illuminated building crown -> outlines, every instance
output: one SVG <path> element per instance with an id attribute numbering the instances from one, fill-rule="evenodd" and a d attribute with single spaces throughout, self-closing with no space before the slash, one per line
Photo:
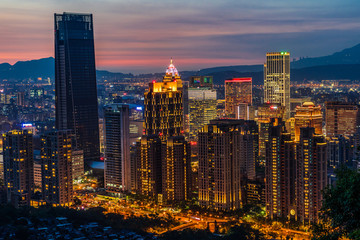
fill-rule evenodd
<path id="1" fill-rule="evenodd" d="M 171 58 L 170 64 L 167 69 L 166 71 L 166 75 L 178 76 L 179 74 L 178 75 L 178 70 L 176 68 L 173 64 L 173 62 Z"/>

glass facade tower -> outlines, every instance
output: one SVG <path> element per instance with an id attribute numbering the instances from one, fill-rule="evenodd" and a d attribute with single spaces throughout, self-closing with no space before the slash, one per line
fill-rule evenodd
<path id="1" fill-rule="evenodd" d="M 92 14 L 62 13 L 64 14 L 55 14 L 54 18 L 55 22 L 55 76 L 56 106 L 56 128 L 59 130 L 72 129 L 76 136 L 76 148 L 84 150 L 84 159 L 87 166 L 92 161 L 99 159 L 99 133 L 97 92 L 95 62 L 93 24 Z"/>

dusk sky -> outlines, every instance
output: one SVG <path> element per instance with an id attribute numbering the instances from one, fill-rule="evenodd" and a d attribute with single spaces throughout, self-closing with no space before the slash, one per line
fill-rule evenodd
<path id="1" fill-rule="evenodd" d="M 94 13 L 94 24 L 97 68 L 113 71 L 140 73 L 149 72 L 164 72 L 171 56 L 179 71 L 196 70 L 207 67 L 232 65 L 263 64 L 267 51 L 290 51 L 292 58 L 320 56 L 330 54 L 360 43 L 360 0 L 304 0 L 300 1 L 278 0 L 180 0 L 176 1 L 168 0 L 60 0 L 0 0 L 0 63 L 5 62 L 14 63 L 20 60 L 38 59 L 54 55 L 53 14 L 67 12 Z"/>

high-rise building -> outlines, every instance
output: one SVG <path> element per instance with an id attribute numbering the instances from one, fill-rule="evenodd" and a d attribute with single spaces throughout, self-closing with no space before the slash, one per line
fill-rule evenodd
<path id="1" fill-rule="evenodd" d="M 216 91 L 210 88 L 202 87 L 197 88 L 189 88 L 188 93 L 188 103 L 189 113 L 190 133 L 189 131 L 190 140 L 196 141 L 198 133 L 204 125 L 209 123 L 211 120 L 216 119 L 217 113 L 216 108 L 217 104 L 216 95 Z"/>
<path id="2" fill-rule="evenodd" d="M 321 108 L 320 106 L 316 107 L 313 102 L 304 102 L 301 107 L 296 107 L 295 122 L 295 140 L 299 142 L 300 136 L 300 128 L 309 127 L 314 127 L 315 131 L 315 134 L 322 134 L 322 124 L 323 120 L 322 115 Z"/>
<path id="3" fill-rule="evenodd" d="M 76 179 L 84 176 L 84 157 L 83 150 L 78 150 L 74 149 L 73 148 L 71 157 L 72 159 L 72 175 L 73 179 Z"/>
<path id="4" fill-rule="evenodd" d="M 274 124 L 269 129 L 269 137 L 266 143 L 266 157 L 265 176 L 266 208 L 267 216 L 272 219 L 296 217 L 295 214 L 295 182 L 296 171 L 295 148 L 295 142 L 291 140 L 291 134 L 284 132 L 284 124 L 278 121 L 280 119 L 274 119 Z"/>
<path id="5" fill-rule="evenodd" d="M 104 107 L 105 135 L 105 188 L 111 191 L 115 191 L 115 192 L 131 190 L 131 177 L 130 154 L 130 150 L 129 117 L 129 105 L 123 104 L 115 104 Z"/>
<path id="6" fill-rule="evenodd" d="M 157 197 L 157 195 L 162 193 L 162 147 L 161 140 L 158 135 L 151 135 L 149 136 L 145 135 L 141 138 L 137 151 L 138 155 L 137 160 L 137 187 L 140 194 L 153 197 Z"/>
<path id="7" fill-rule="evenodd" d="M 326 110 L 325 114 L 326 130 L 326 137 L 336 137 L 342 135 L 352 136 L 356 133 L 358 122 L 359 124 L 359 109 L 358 105 L 342 102 L 325 102 Z"/>
<path id="8" fill-rule="evenodd" d="M 24 106 L 25 104 L 25 93 L 23 92 L 17 92 L 16 97 L 17 97 L 16 102 L 17 100 L 17 105 L 20 106 Z"/>
<path id="9" fill-rule="evenodd" d="M 144 93 L 144 99 L 145 109 L 144 113 L 145 123 L 144 127 L 145 129 L 145 135 L 158 135 L 162 141 L 166 141 L 167 138 L 171 136 L 178 136 L 184 134 L 183 125 L 184 125 L 183 106 L 182 82 L 177 70 L 171 62 L 164 77 L 163 82 L 152 81 L 149 85 L 149 91 Z"/>
<path id="10" fill-rule="evenodd" d="M 296 148 L 297 167 L 296 182 L 297 216 L 299 220 L 305 223 L 310 223 L 318 221 L 319 213 L 321 208 L 322 198 L 322 192 L 325 188 L 327 184 L 327 167 L 326 154 L 327 148 L 325 138 L 323 135 L 317 135 L 314 128 L 310 127 L 300 129 L 300 138 Z"/>
<path id="11" fill-rule="evenodd" d="M 327 146 L 327 161 L 328 167 L 335 169 L 341 166 L 342 165 L 346 165 L 349 167 L 355 167 L 356 163 L 355 164 L 354 159 L 357 160 L 356 144 L 355 143 L 356 140 L 352 137 L 344 136 L 340 136 L 338 137 L 328 137 L 326 138 Z"/>
<path id="12" fill-rule="evenodd" d="M 70 130 L 56 130 L 45 133 L 41 138 L 41 148 L 42 170 L 42 194 L 45 202 L 54 206 L 68 206 L 72 204 L 73 200 L 72 153 L 72 141 L 73 135 Z"/>
<path id="13" fill-rule="evenodd" d="M 31 132 L 26 130 L 20 131 L 14 130 L 7 133 L 3 134 L 3 153 L 4 175 L 4 182 L 7 193 L 7 202 L 10 203 L 16 207 L 30 205 L 30 200 L 34 190 L 34 172 L 33 149 L 33 137 Z"/>
<path id="14" fill-rule="evenodd" d="M 43 189 L 42 188 L 42 169 L 41 158 L 39 159 L 35 157 L 34 158 L 34 184 L 35 188 Z"/>
<path id="15" fill-rule="evenodd" d="M 98 161 L 100 156 L 98 112 L 97 92 L 95 62 L 93 24 L 92 14 L 62 13 L 64 14 L 55 14 L 55 90 L 56 96 L 55 100 L 56 112 L 56 129 L 61 130 L 73 129 L 76 137 L 76 148 L 84 150 L 84 158 L 88 166 L 93 161 Z"/>
<path id="16" fill-rule="evenodd" d="M 279 104 L 272 104 L 266 103 L 261 106 L 258 107 L 257 121 L 259 128 L 259 154 L 260 158 L 264 159 L 265 157 L 266 151 L 266 147 L 265 143 L 268 139 L 269 135 L 269 127 L 273 125 L 272 120 L 272 119 L 276 118 L 279 119 L 283 119 L 284 117 L 285 111 L 285 107 L 284 107 Z"/>
<path id="17" fill-rule="evenodd" d="M 264 65 L 264 102 L 271 103 L 279 103 L 286 108 L 286 112 L 285 116 L 287 120 L 290 116 L 290 52 L 271 52 L 266 54 L 266 62 Z"/>
<path id="18" fill-rule="evenodd" d="M 227 117 L 231 118 L 235 118 L 236 116 L 237 115 L 241 115 L 237 112 L 240 111 L 239 105 L 244 104 L 249 105 L 247 106 L 252 105 L 252 78 L 234 78 L 230 80 L 225 80 L 225 113 Z"/>
<path id="19" fill-rule="evenodd" d="M 242 203 L 242 195 L 246 188 L 246 178 L 250 176 L 254 178 L 255 170 L 254 142 L 256 142 L 256 135 L 252 134 L 258 130 L 255 121 L 231 120 L 222 119 L 224 120 L 215 120 L 205 126 L 199 133 L 199 139 L 198 143 L 199 151 L 198 155 L 199 161 L 198 175 L 199 193 L 199 202 L 200 206 L 209 207 L 209 208 L 227 210 L 240 208 Z"/>
<path id="20" fill-rule="evenodd" d="M 166 201 L 176 201 L 189 200 L 191 184 L 191 157 L 190 144 L 186 141 L 184 136 L 176 136 L 168 138 L 166 144 L 163 144 L 162 171 L 162 189 L 163 199 Z"/>

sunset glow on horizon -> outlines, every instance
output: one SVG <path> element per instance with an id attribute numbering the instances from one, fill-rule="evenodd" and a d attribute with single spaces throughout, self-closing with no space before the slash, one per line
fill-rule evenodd
<path id="1" fill-rule="evenodd" d="M 268 3 L 261 1 L 208 1 L 207 3 L 187 1 L 180 2 L 165 0 L 156 2 L 139 0 L 128 2 L 120 1 L 86 1 L 78 0 L 56 3 L 52 1 L 38 0 L 30 2 L 23 0 L 16 2 L 5 0 L 0 3 L 0 63 L 7 62 L 11 64 L 20 61 L 50 57 L 54 55 L 53 14 L 66 12 L 84 12 L 93 13 L 97 64 L 98 69 L 136 73 L 160 71 L 172 56 L 181 70 L 196 70 L 208 67 L 232 65 L 246 65 L 263 64 L 265 51 L 290 51 L 295 58 L 327 55 L 358 44 L 360 36 L 360 17 L 357 11 L 360 3 L 352 0 L 345 3 L 339 0 L 332 0 L 321 3 L 306 2 L 307 8 L 303 7 L 305 3 L 285 3 L 279 0 Z"/>

